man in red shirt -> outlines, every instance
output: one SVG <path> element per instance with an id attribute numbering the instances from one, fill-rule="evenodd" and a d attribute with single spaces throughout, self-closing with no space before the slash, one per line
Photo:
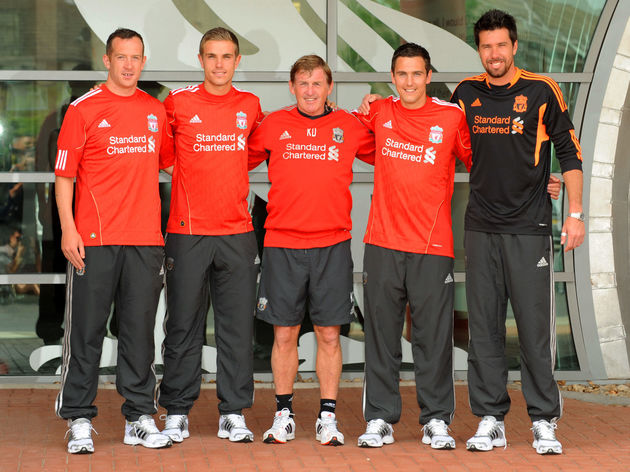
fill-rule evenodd
<path id="1" fill-rule="evenodd" d="M 164 373 L 160 388 L 159 402 L 167 411 L 164 433 L 177 443 L 189 437 L 188 414 L 200 392 L 202 350 L 205 340 L 205 323 L 211 298 L 214 312 L 215 337 L 217 349 L 217 392 L 220 413 L 218 436 L 234 442 L 251 442 L 254 436 L 246 425 L 241 409 L 251 407 L 253 400 L 253 326 L 259 257 L 247 200 L 249 192 L 247 140 L 250 134 L 262 117 L 259 101 L 255 95 L 233 87 L 232 78 L 240 59 L 238 41 L 233 33 L 223 28 L 214 28 L 205 33 L 200 42 L 199 60 L 204 70 L 204 83 L 171 91 L 164 103 L 168 120 L 173 131 L 176 152 L 167 171 L 173 175 L 169 221 L 167 225 L 166 252 L 167 316 L 165 324 L 164 357 Z"/>
<path id="2" fill-rule="evenodd" d="M 366 432 L 358 438 L 358 446 L 377 447 L 394 442 L 392 424 L 398 422 L 401 414 L 401 402 L 398 383 L 401 360 L 401 339 L 406 303 L 410 305 L 412 324 L 412 342 L 418 403 L 421 409 L 420 422 L 423 426 L 422 442 L 436 449 L 453 449 L 456 443 L 447 431 L 455 408 L 452 372 L 452 341 L 454 284 L 453 271 L 453 241 L 451 219 L 451 200 L 454 182 L 455 158 L 460 159 L 469 170 L 471 163 L 470 141 L 464 113 L 452 104 L 426 95 L 426 87 L 431 81 L 430 57 L 425 48 L 412 43 L 401 45 L 393 54 L 391 69 L 392 81 L 400 95 L 371 103 L 368 115 L 357 115 L 375 133 L 376 149 L 374 190 L 365 239 L 364 272 L 366 359 L 365 364 L 364 415 L 368 422 Z"/>
<path id="3" fill-rule="evenodd" d="M 90 453 L 94 451 L 91 420 L 98 414 L 93 403 L 97 392 L 99 361 L 111 306 L 115 299 L 119 319 L 117 389 L 125 399 L 121 412 L 126 418 L 124 443 L 152 448 L 169 447 L 171 439 L 159 432 L 151 415 L 156 412 L 154 358 L 154 323 L 163 276 L 163 241 L 160 229 L 160 204 L 158 180 L 161 152 L 173 146 L 167 132 L 166 117 L 162 103 L 137 88 L 137 82 L 146 60 L 141 36 L 133 30 L 119 29 L 109 36 L 103 61 L 108 70 L 108 77 L 104 85 L 83 95 L 69 105 L 59 136 L 55 173 L 56 196 L 62 231 L 62 251 L 68 260 L 66 313 L 62 363 L 61 388 L 56 401 L 56 414 L 69 421 L 68 453 Z M 72 206 L 76 176 L 76 197 L 74 215 Z"/>
<path id="4" fill-rule="evenodd" d="M 250 169 L 268 158 L 268 173 L 271 186 L 267 208 L 265 247 L 257 310 L 258 318 L 274 325 L 274 342 L 272 350 L 272 362 L 277 408 L 272 427 L 263 434 L 263 441 L 267 443 L 283 443 L 296 437 L 292 406 L 293 384 L 298 368 L 298 337 L 307 304 L 317 340 L 316 372 L 320 383 L 321 401 L 315 427 L 316 439 L 323 445 L 342 445 L 345 437 L 337 428 L 335 409 L 342 362 L 339 338 L 340 326 L 352 321 L 352 261 L 350 250 L 352 165 L 355 156 L 373 163 L 373 136 L 354 116 L 342 110 L 333 111 L 325 103 L 333 88 L 332 74 L 327 64 L 317 55 L 301 57 L 291 68 L 290 90 L 296 96 L 297 104 L 269 114 L 250 137 Z"/>

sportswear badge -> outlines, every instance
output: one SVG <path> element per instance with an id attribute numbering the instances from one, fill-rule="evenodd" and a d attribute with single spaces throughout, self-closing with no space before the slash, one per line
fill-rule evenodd
<path id="1" fill-rule="evenodd" d="M 258 302 L 257 307 L 259 311 L 264 311 L 267 307 L 268 302 L 267 298 L 263 297 L 258 298 Z"/>
<path id="2" fill-rule="evenodd" d="M 545 257 L 543 257 L 538 261 L 537 266 L 537 267 L 541 268 L 542 267 L 546 267 L 549 265 Z"/>
<path id="3" fill-rule="evenodd" d="M 106 121 L 108 120 L 104 119 L 99 123 L 98 128 L 102 128 L 111 127 L 111 125 Z"/>
<path id="4" fill-rule="evenodd" d="M 513 119 L 512 125 L 511 134 L 523 134 L 524 125 L 524 121 L 519 117 L 517 117 Z"/>
<path id="5" fill-rule="evenodd" d="M 393 129 L 392 128 L 392 123 L 390 119 L 389 121 L 385 122 L 382 126 L 385 128 Z"/>
<path id="6" fill-rule="evenodd" d="M 156 132 L 158 131 L 158 121 L 156 116 L 152 114 L 148 114 L 150 115 L 147 115 L 147 122 L 149 131 Z"/>
<path id="7" fill-rule="evenodd" d="M 518 113 L 524 113 L 527 109 L 527 97 L 523 95 L 520 95 L 515 97 L 514 106 L 513 105 L 513 110 Z"/>
<path id="8" fill-rule="evenodd" d="M 291 135 L 285 130 L 281 135 L 279 139 L 280 140 L 291 139 Z"/>
<path id="9" fill-rule="evenodd" d="M 93 231 L 90 235 L 91 240 L 92 239 L 96 239 L 96 235 Z"/>
<path id="10" fill-rule="evenodd" d="M 240 129 L 247 129 L 247 114 L 241 111 L 237 113 L 236 114 L 236 126 Z"/>
<path id="11" fill-rule="evenodd" d="M 444 282 L 444 284 L 447 284 L 455 282 L 451 274 L 449 273 L 446 278 Z"/>
<path id="12" fill-rule="evenodd" d="M 344 133 L 343 129 L 339 128 L 333 128 L 333 136 L 332 138 L 334 142 L 339 143 L 343 143 L 344 141 Z"/>
<path id="13" fill-rule="evenodd" d="M 191 123 L 202 123 L 202 121 L 198 116 L 196 113 L 189 121 Z"/>
<path id="14" fill-rule="evenodd" d="M 477 98 L 471 103 L 471 107 L 477 107 L 482 106 L 481 101 Z"/>
<path id="15" fill-rule="evenodd" d="M 429 141 L 435 144 L 443 143 L 442 142 L 443 138 L 443 129 L 437 125 L 430 128 Z"/>
<path id="16" fill-rule="evenodd" d="M 80 269 L 76 269 L 76 274 L 77 276 L 81 276 L 85 275 L 86 269 L 85 265 L 84 267 Z"/>
<path id="17" fill-rule="evenodd" d="M 328 148 L 328 160 L 335 160 L 333 161 L 339 162 L 339 150 L 336 146 L 332 146 Z"/>

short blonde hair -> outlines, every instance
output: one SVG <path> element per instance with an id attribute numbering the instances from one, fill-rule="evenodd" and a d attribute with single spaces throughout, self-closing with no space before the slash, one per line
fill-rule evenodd
<path id="1" fill-rule="evenodd" d="M 238 56 L 239 54 L 239 43 L 238 39 L 234 33 L 222 27 L 216 27 L 207 31 L 202 37 L 199 46 L 199 54 L 203 56 L 203 47 L 207 41 L 230 41 L 234 43 L 235 47 L 235 55 Z"/>

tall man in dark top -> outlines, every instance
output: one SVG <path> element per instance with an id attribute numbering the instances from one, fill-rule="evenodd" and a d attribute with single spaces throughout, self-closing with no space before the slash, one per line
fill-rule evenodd
<path id="1" fill-rule="evenodd" d="M 563 175 L 568 195 L 569 212 L 562 228 L 561 240 L 566 252 L 577 247 L 583 242 L 585 231 L 582 209 L 582 154 L 560 88 L 552 79 L 517 68 L 513 61 L 518 48 L 516 24 L 513 16 L 497 10 L 490 10 L 475 23 L 474 33 L 479 54 L 486 73 L 461 81 L 451 99 L 464 110 L 470 128 L 473 158 L 470 180 L 470 196 L 465 218 L 466 282 L 470 334 L 468 379 L 471 411 L 482 418 L 476 433 L 467 443 L 467 450 L 487 451 L 506 444 L 503 420 L 509 409 L 510 401 L 506 388 L 508 370 L 504 352 L 506 331 L 505 324 L 508 297 L 512 305 L 519 335 L 523 391 L 533 425 L 533 446 L 539 454 L 560 454 L 563 448 L 555 436 L 556 422 L 562 411 L 562 400 L 553 375 L 555 360 L 555 328 L 553 266 L 553 244 L 551 236 L 551 204 L 546 188 L 550 173 L 552 141 Z"/>

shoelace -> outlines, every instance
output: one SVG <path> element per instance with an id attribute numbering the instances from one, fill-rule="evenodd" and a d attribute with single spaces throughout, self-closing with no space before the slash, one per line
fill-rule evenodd
<path id="1" fill-rule="evenodd" d="M 555 429 L 557 429 L 557 424 L 554 422 L 548 422 L 543 420 L 539 420 L 541 421 L 534 422 L 532 428 L 531 428 L 537 438 L 545 440 L 556 440 Z"/>
<path id="2" fill-rule="evenodd" d="M 492 431 L 497 425 L 496 420 L 490 419 L 485 416 L 479 424 L 477 432 L 474 436 L 489 436 Z"/>
<path id="3" fill-rule="evenodd" d="M 161 415 L 159 419 L 165 421 L 165 429 L 173 429 L 177 428 L 182 429 L 184 425 L 184 421 L 185 415 Z"/>
<path id="4" fill-rule="evenodd" d="M 91 422 L 81 422 L 70 427 L 67 431 L 64 437 L 65 440 L 69 434 L 72 434 L 74 440 L 87 439 L 91 437 L 91 431 L 98 435 L 98 433 L 92 426 Z"/>
<path id="5" fill-rule="evenodd" d="M 225 415 L 227 416 L 227 420 L 231 422 L 234 428 L 239 429 L 246 429 L 246 424 L 243 415 L 231 414 L 229 415 Z"/>
<path id="6" fill-rule="evenodd" d="M 282 427 L 286 426 L 289 422 L 289 419 L 293 416 L 290 413 L 286 415 L 279 415 L 275 416 L 274 421 L 274 426 Z M 289 409 L 284 409 L 280 411 L 283 412 L 286 410 L 288 413 Z"/>
<path id="7" fill-rule="evenodd" d="M 436 436 L 448 436 L 448 428 L 446 424 L 443 420 L 432 420 L 421 429 L 426 429 Z"/>
<path id="8" fill-rule="evenodd" d="M 144 415 L 138 419 L 137 424 L 135 421 L 133 427 L 136 428 L 141 429 L 150 434 L 159 434 L 160 432 L 156 426 L 154 420 L 150 416 Z"/>
<path id="9" fill-rule="evenodd" d="M 484 417 L 480 423 L 477 431 L 475 436 L 490 436 L 494 428 L 499 428 L 498 422 L 492 417 Z M 505 442 L 504 449 L 507 449 L 507 435 L 503 431 Z"/>
<path id="10" fill-rule="evenodd" d="M 377 419 L 375 420 L 371 420 L 369 421 L 366 429 L 366 433 L 371 434 L 379 434 L 381 433 L 381 429 L 387 426 L 386 423 L 382 420 Z"/>

